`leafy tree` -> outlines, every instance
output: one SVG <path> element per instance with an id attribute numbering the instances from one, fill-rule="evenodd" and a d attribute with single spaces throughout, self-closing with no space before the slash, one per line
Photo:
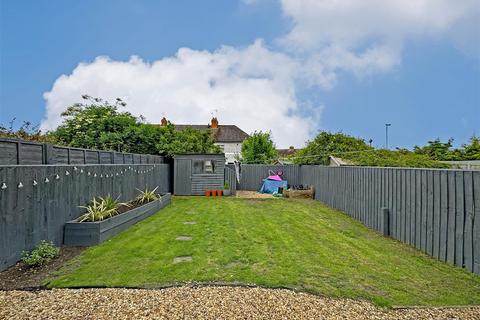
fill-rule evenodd
<path id="1" fill-rule="evenodd" d="M 14 130 L 14 123 L 16 119 L 14 118 L 9 124 L 8 128 L 0 124 L 0 138 L 7 138 L 27 140 L 31 141 L 44 142 L 49 142 L 49 137 L 43 134 L 39 129 L 39 125 L 34 125 L 28 121 L 24 121 L 22 125 L 16 130 Z"/>
<path id="2" fill-rule="evenodd" d="M 294 163 L 301 164 L 311 164 L 329 165 L 329 156 L 332 155 L 342 158 L 347 158 L 347 155 L 364 151 L 374 150 L 374 148 L 370 146 L 362 139 L 351 136 L 341 133 L 333 133 L 322 131 L 311 141 L 307 142 L 307 146 L 295 154 Z"/>
<path id="3" fill-rule="evenodd" d="M 307 147 L 300 151 L 295 155 L 294 162 L 298 164 L 314 164 L 329 165 L 329 155 L 336 156 L 350 162 L 355 165 L 364 166 L 403 167 L 443 168 L 448 168 L 449 165 L 430 159 L 428 155 L 416 153 L 414 153 L 406 149 L 392 150 L 380 149 L 376 149 L 368 145 L 363 139 L 357 138 L 340 133 L 320 132 L 316 138 L 308 143 Z"/>
<path id="4" fill-rule="evenodd" d="M 462 160 L 480 160 L 480 137 L 478 137 L 474 135 L 470 138 L 470 142 L 471 143 L 462 145 L 463 150 L 462 151 Z"/>
<path id="5" fill-rule="evenodd" d="M 417 154 L 422 154 L 427 156 L 431 159 L 440 161 L 455 160 L 460 160 L 461 154 L 457 151 L 452 149 L 453 145 L 453 140 L 451 137 L 447 142 L 443 142 L 438 138 L 434 140 L 430 141 L 429 140 L 427 145 L 422 147 L 416 146 L 414 148 L 414 152 Z"/>
<path id="6" fill-rule="evenodd" d="M 174 125 L 170 123 L 164 127 L 144 123 L 143 117 L 138 118 L 127 112 L 122 112 L 118 109 L 127 105 L 118 97 L 114 104 L 99 98 L 93 98 L 87 95 L 81 96 L 87 103 L 70 106 L 62 115 L 63 123 L 54 131 L 49 133 L 49 137 L 57 143 L 68 146 L 95 149 L 110 150 L 135 153 L 172 155 L 176 153 L 217 153 L 221 150 L 215 145 L 210 130 L 201 131 L 190 129 L 182 131 L 176 131 Z"/>
<path id="7" fill-rule="evenodd" d="M 256 131 L 243 141 L 241 151 L 242 158 L 242 162 L 246 163 L 267 164 L 273 163 L 278 158 L 278 154 L 276 150 L 275 146 L 272 140 L 270 132 Z"/>

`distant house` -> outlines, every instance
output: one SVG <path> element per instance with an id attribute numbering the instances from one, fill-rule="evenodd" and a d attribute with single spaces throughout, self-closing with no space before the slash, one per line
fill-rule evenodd
<path id="1" fill-rule="evenodd" d="M 206 130 L 210 129 L 215 142 L 225 154 L 226 163 L 233 163 L 237 156 L 240 156 L 241 152 L 241 147 L 244 140 L 250 136 L 235 125 L 219 125 L 217 117 L 213 117 L 210 123 L 206 125 L 182 124 L 175 124 L 175 129 L 181 131 L 190 128 L 198 130 Z M 166 126 L 168 122 L 164 116 L 161 121 L 161 126 Z"/>

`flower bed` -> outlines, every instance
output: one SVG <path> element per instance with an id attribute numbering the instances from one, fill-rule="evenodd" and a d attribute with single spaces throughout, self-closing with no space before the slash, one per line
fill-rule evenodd
<path id="1" fill-rule="evenodd" d="M 126 229 L 132 225 L 154 214 L 171 203 L 171 194 L 167 193 L 158 199 L 134 208 L 127 211 L 104 220 L 91 222 L 78 222 L 78 220 L 73 220 L 66 223 L 64 229 L 64 245 L 75 246 L 89 246 L 99 244 Z"/>

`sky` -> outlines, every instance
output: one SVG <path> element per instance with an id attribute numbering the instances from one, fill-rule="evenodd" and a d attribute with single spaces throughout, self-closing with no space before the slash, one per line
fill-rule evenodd
<path id="1" fill-rule="evenodd" d="M 249 133 L 256 130 L 271 131 L 277 147 L 301 147 L 321 130 L 345 133 L 373 141 L 373 146 L 385 146 L 385 123 L 390 123 L 389 147 L 412 147 L 437 138 L 454 138 L 456 146 L 468 141 L 473 134 L 480 135 L 480 0 L 278 0 L 179 1 L 129 0 L 0 0 L 0 124 L 7 125 L 14 117 L 17 126 L 25 120 L 40 125 L 43 130 L 52 130 L 61 123 L 60 113 L 68 106 L 80 101 L 83 93 L 113 101 L 118 96 L 127 102 L 125 110 L 137 116 L 144 115 L 149 123 L 159 123 L 162 116 L 175 123 L 207 124 L 214 114 L 221 124 L 235 124 Z"/>

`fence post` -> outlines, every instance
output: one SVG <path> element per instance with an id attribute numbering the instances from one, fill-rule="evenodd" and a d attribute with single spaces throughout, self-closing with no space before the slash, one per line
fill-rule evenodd
<path id="1" fill-rule="evenodd" d="M 384 236 L 389 236 L 390 234 L 390 218 L 389 209 L 385 207 L 382 207 L 381 210 L 383 224 L 382 227 L 382 231 Z"/>
<path id="2" fill-rule="evenodd" d="M 51 164 L 55 163 L 54 158 L 53 145 L 49 143 L 45 143 L 44 146 L 44 150 L 45 164 Z"/>

